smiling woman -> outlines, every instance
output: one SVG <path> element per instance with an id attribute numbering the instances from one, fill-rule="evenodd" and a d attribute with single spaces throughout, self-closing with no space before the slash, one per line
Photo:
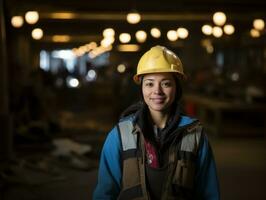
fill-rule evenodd
<path id="1" fill-rule="evenodd" d="M 142 88 L 142 92 L 144 100 L 148 107 L 150 111 L 150 113 L 154 121 L 155 121 L 157 121 L 156 118 L 160 119 L 157 124 L 156 122 L 154 123 L 160 128 L 164 128 L 171 107 L 170 107 L 173 103 L 175 98 L 176 92 L 176 83 L 174 77 L 171 73 L 159 73 L 155 74 L 150 74 L 144 75 L 143 80 Z"/>
<path id="2" fill-rule="evenodd" d="M 143 55 L 138 64 L 137 73 L 134 77 L 135 82 L 141 85 L 142 98 L 139 103 L 128 108 L 122 116 L 119 122 L 111 131 L 108 135 L 103 148 L 101 156 L 98 178 L 98 183 L 94 193 L 93 199 L 178 199 L 190 200 L 194 199 L 215 200 L 220 200 L 218 181 L 215 164 L 212 152 L 206 135 L 203 131 L 203 127 L 197 119 L 193 119 L 180 113 L 180 107 L 179 102 L 182 95 L 181 89 L 180 80 L 185 78 L 181 61 L 176 54 L 164 47 L 160 46 L 155 46 Z"/>

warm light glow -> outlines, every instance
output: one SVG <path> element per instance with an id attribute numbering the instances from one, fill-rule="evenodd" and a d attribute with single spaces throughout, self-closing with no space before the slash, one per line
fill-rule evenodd
<path id="1" fill-rule="evenodd" d="M 217 26 L 221 26 L 224 25 L 226 21 L 226 17 L 225 13 L 221 12 L 216 12 L 215 14 L 214 12 L 213 19 L 214 24 L 219 25 Z"/>
<path id="2" fill-rule="evenodd" d="M 101 42 L 101 46 L 106 47 L 107 47 L 113 44 L 115 40 L 114 37 L 108 37 L 104 38 Z"/>
<path id="3" fill-rule="evenodd" d="M 255 19 L 253 22 L 253 24 L 254 28 L 260 31 L 264 29 L 265 25 L 265 24 L 263 19 Z"/>
<path id="4" fill-rule="evenodd" d="M 79 47 L 80 48 L 74 48 L 72 49 L 73 53 L 77 56 L 81 56 L 85 54 L 85 53 L 90 51 L 96 48 L 97 48 L 97 43 L 95 42 L 91 42 L 89 43 L 84 45 Z"/>
<path id="5" fill-rule="evenodd" d="M 161 34 L 161 31 L 157 28 L 152 28 L 150 32 L 150 33 L 152 36 L 152 37 L 156 38 L 160 38 Z"/>
<path id="6" fill-rule="evenodd" d="M 210 39 L 205 39 L 201 41 L 201 45 L 206 49 L 207 53 L 212 54 L 214 50 L 213 46 Z"/>
<path id="7" fill-rule="evenodd" d="M 118 51 L 125 52 L 134 52 L 139 51 L 140 47 L 139 45 L 135 44 L 121 44 L 123 45 L 118 45 L 117 47 Z"/>
<path id="8" fill-rule="evenodd" d="M 142 43 L 146 41 L 147 37 L 147 35 L 145 31 L 141 30 L 137 31 L 135 35 L 138 42 Z"/>
<path id="9" fill-rule="evenodd" d="M 202 29 L 202 32 L 206 35 L 211 35 L 213 31 L 213 30 L 212 26 L 208 25 L 203 25 L 201 31 Z"/>
<path id="10" fill-rule="evenodd" d="M 168 40 L 172 41 L 176 41 L 178 38 L 177 32 L 174 30 L 170 30 L 167 32 L 167 36 Z"/>
<path id="11" fill-rule="evenodd" d="M 261 37 L 260 36 L 260 32 L 259 31 L 255 29 L 251 29 L 250 31 L 250 35 L 255 38 Z"/>
<path id="12" fill-rule="evenodd" d="M 120 73 L 124 73 L 126 69 L 126 66 L 123 64 L 119 64 L 117 67 L 117 71 Z"/>
<path id="13" fill-rule="evenodd" d="M 114 29 L 110 28 L 106 28 L 105 30 L 104 28 L 103 35 L 105 37 L 114 37 L 115 33 Z"/>
<path id="14" fill-rule="evenodd" d="M 225 34 L 230 35 L 232 35 L 235 31 L 235 29 L 233 25 L 229 24 L 228 24 L 224 26 L 223 29 L 225 33 Z"/>
<path id="15" fill-rule="evenodd" d="M 11 23 L 13 27 L 18 28 L 22 27 L 23 23 L 24 23 L 23 18 L 24 17 L 18 16 L 13 16 L 11 20 Z"/>
<path id="16" fill-rule="evenodd" d="M 39 19 L 39 15 L 37 11 L 28 11 L 25 15 L 25 19 L 28 24 L 33 24 L 37 23 L 37 22 Z"/>
<path id="17" fill-rule="evenodd" d="M 89 42 L 91 43 L 84 45 L 88 48 L 86 49 L 90 49 L 88 51 L 97 47 L 97 43 L 95 42 Z"/>
<path id="18" fill-rule="evenodd" d="M 42 38 L 43 37 L 43 33 L 42 29 L 38 28 L 35 28 L 32 32 L 32 37 L 33 39 L 38 40 Z"/>
<path id="19" fill-rule="evenodd" d="M 54 19 L 74 19 L 75 18 L 75 14 L 74 13 L 66 12 L 58 12 L 56 13 L 51 13 L 51 18 Z"/>
<path id="20" fill-rule="evenodd" d="M 90 42 L 89 44 L 86 44 L 77 48 L 73 48 L 72 51 L 74 54 L 74 55 L 78 57 L 83 55 L 88 52 L 96 48 L 97 46 L 98 45 L 94 42 Z"/>
<path id="21" fill-rule="evenodd" d="M 122 33 L 119 35 L 119 39 L 121 43 L 126 43 L 130 42 L 131 38 L 130 34 L 128 33 Z"/>
<path id="22" fill-rule="evenodd" d="M 213 27 L 213 35 L 218 38 L 222 36 L 223 35 L 223 31 L 222 28 L 221 28 L 217 26 Z"/>
<path id="23" fill-rule="evenodd" d="M 83 55 L 87 52 L 87 50 L 86 46 L 81 46 L 79 47 L 78 48 L 78 52 L 77 50 L 78 54 L 78 55 L 82 56 Z"/>
<path id="24" fill-rule="evenodd" d="M 132 12 L 132 13 L 127 14 L 127 19 L 128 23 L 132 24 L 136 24 L 140 22 L 141 18 L 140 14 L 136 12 Z"/>
<path id="25" fill-rule="evenodd" d="M 213 46 L 211 45 L 209 46 L 207 46 L 206 49 L 207 53 L 212 54 L 214 50 Z"/>
<path id="26" fill-rule="evenodd" d="M 177 29 L 177 32 L 178 38 L 184 39 L 188 37 L 189 33 L 187 29 L 182 27 L 181 27 Z"/>
<path id="27" fill-rule="evenodd" d="M 68 35 L 56 35 L 52 36 L 52 41 L 55 42 L 69 42 L 70 40 L 70 36 Z"/>

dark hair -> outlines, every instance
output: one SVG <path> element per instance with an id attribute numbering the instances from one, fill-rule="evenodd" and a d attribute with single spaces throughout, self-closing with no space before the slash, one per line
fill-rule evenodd
<path id="1" fill-rule="evenodd" d="M 177 76 L 174 76 L 174 79 L 176 83 L 176 92 L 175 101 L 179 102 L 182 97 L 183 91 L 182 86 L 180 82 L 180 81 Z"/>

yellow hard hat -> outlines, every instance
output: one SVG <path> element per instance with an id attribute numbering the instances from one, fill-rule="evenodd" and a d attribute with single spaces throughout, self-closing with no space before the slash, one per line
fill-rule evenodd
<path id="1" fill-rule="evenodd" d="M 134 81 L 138 84 L 140 83 L 140 76 L 146 74 L 152 73 L 171 72 L 175 73 L 184 80 L 186 76 L 183 71 L 183 66 L 181 62 L 181 61 L 176 54 L 165 47 L 157 45 L 153 47 L 143 55 L 139 61 L 137 68 L 137 73 L 133 76 Z"/>

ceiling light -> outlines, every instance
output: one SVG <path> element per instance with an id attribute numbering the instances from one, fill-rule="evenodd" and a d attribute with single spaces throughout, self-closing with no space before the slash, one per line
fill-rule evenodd
<path id="1" fill-rule="evenodd" d="M 23 18 L 22 16 L 13 16 L 11 20 L 11 23 L 13 27 L 18 28 L 22 27 L 23 23 L 24 23 Z"/>
<path id="2" fill-rule="evenodd" d="M 262 19 L 256 19 L 253 21 L 253 25 L 255 29 L 260 30 L 260 31 L 264 29 L 265 25 L 264 20 Z"/>
<path id="3" fill-rule="evenodd" d="M 88 81 L 92 81 L 96 79 L 97 78 L 97 74 L 95 70 L 91 69 L 87 72 L 86 79 Z"/>
<path id="4" fill-rule="evenodd" d="M 161 36 L 161 31 L 157 28 L 152 28 L 150 32 L 150 34 L 153 36 L 151 37 L 158 38 Z"/>
<path id="5" fill-rule="evenodd" d="M 124 73 L 126 69 L 126 66 L 123 64 L 119 64 L 117 67 L 117 71 L 120 73 Z"/>
<path id="6" fill-rule="evenodd" d="M 51 13 L 51 18 L 54 19 L 72 19 L 76 18 L 76 15 L 74 13 L 68 12 L 54 12 L 56 13 Z"/>
<path id="7" fill-rule="evenodd" d="M 105 37 L 114 37 L 115 33 L 114 29 L 112 28 L 106 28 L 105 30 L 104 28 L 103 35 Z"/>
<path id="8" fill-rule="evenodd" d="M 138 42 L 142 43 L 146 41 L 147 37 L 147 35 L 145 31 L 141 30 L 137 31 L 135 35 Z"/>
<path id="9" fill-rule="evenodd" d="M 93 49 L 97 47 L 97 43 L 95 42 L 89 42 L 91 43 L 84 45 L 89 49 Z"/>
<path id="10" fill-rule="evenodd" d="M 211 35 L 213 31 L 213 30 L 212 26 L 208 25 L 203 25 L 201 31 L 202 29 L 202 32 L 206 35 Z"/>
<path id="11" fill-rule="evenodd" d="M 223 35 L 223 31 L 222 28 L 221 28 L 217 26 L 213 27 L 213 35 L 218 38 L 222 36 Z"/>
<path id="12" fill-rule="evenodd" d="M 255 38 L 261 37 L 260 36 L 260 32 L 259 31 L 255 29 L 251 29 L 250 31 L 250 35 Z"/>
<path id="13" fill-rule="evenodd" d="M 28 24 L 33 24 L 37 23 L 37 22 L 39 19 L 39 15 L 37 11 L 28 11 L 25 15 L 25 19 Z"/>
<path id="14" fill-rule="evenodd" d="M 178 38 L 177 32 L 174 30 L 170 30 L 167 32 L 167 36 L 168 40 L 172 41 L 176 41 Z"/>
<path id="15" fill-rule="evenodd" d="M 106 47 L 107 47 L 113 44 L 115 40 L 114 37 L 108 37 L 104 38 L 101 42 L 101 46 Z"/>
<path id="16" fill-rule="evenodd" d="M 230 24 L 226 24 L 223 28 L 224 32 L 228 35 L 232 35 L 235 31 L 235 30 L 234 26 Z"/>
<path id="17" fill-rule="evenodd" d="M 76 78 L 74 78 L 69 76 L 66 78 L 67 86 L 73 88 L 77 88 L 79 85 L 79 80 Z"/>
<path id="18" fill-rule="evenodd" d="M 128 33 L 122 33 L 119 35 L 119 39 L 121 43 L 126 43 L 130 42 L 131 38 L 130 34 Z"/>
<path id="19" fill-rule="evenodd" d="M 69 42 L 70 40 L 70 36 L 68 35 L 56 35 L 52 36 L 52 41 L 55 42 Z"/>
<path id="20" fill-rule="evenodd" d="M 180 28 L 177 29 L 177 34 L 179 38 L 184 39 L 188 37 L 189 33 L 187 29 L 185 28 L 180 27 Z"/>
<path id="21" fill-rule="evenodd" d="M 136 24 L 140 22 L 141 18 L 140 14 L 136 12 L 131 12 L 133 13 L 128 13 L 127 15 L 127 19 L 128 23 L 132 24 Z"/>
<path id="22" fill-rule="evenodd" d="M 36 28 L 32 31 L 32 35 L 31 33 L 33 39 L 38 40 L 39 40 L 43 37 L 43 33 L 42 29 L 38 28 Z"/>
<path id="23" fill-rule="evenodd" d="M 216 25 L 220 26 L 224 25 L 226 21 L 226 17 L 225 13 L 221 12 L 217 12 L 215 13 L 214 13 L 213 17 L 213 21 Z"/>
<path id="24" fill-rule="evenodd" d="M 118 51 L 125 52 L 134 52 L 139 51 L 140 47 L 139 45 L 135 44 L 122 44 L 117 46 Z"/>

